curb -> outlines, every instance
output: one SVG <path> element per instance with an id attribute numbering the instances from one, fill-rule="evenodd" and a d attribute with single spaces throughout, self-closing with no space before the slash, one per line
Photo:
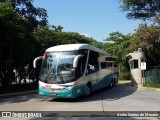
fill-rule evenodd
<path id="1" fill-rule="evenodd" d="M 1 94 L 0 97 L 13 96 L 17 95 L 21 95 L 25 94 L 34 93 L 38 91 L 39 90 L 31 90 L 33 91 L 20 92 L 15 93 L 11 93 Z"/>
<path id="2" fill-rule="evenodd" d="M 136 86 L 139 88 L 147 90 L 157 91 L 160 92 L 160 88 L 156 88 L 148 87 L 140 86 Z"/>
<path id="3" fill-rule="evenodd" d="M 129 83 L 126 83 L 130 81 L 125 82 L 127 81 L 119 81 L 119 83 L 129 86 L 130 86 L 143 89 L 148 90 L 156 91 L 160 92 L 160 88 L 146 87 L 141 85 L 137 85 Z"/>

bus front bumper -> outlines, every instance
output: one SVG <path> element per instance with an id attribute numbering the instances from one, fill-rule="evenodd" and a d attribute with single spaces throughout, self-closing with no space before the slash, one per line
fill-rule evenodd
<path id="1" fill-rule="evenodd" d="M 54 91 L 43 89 L 43 88 L 39 86 L 39 95 L 45 96 L 49 96 L 55 98 L 75 98 L 74 89 L 64 90 L 66 91 L 62 90 L 64 91 Z"/>

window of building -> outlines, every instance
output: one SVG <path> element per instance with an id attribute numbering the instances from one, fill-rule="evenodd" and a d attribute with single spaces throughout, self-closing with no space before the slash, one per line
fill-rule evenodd
<path id="1" fill-rule="evenodd" d="M 131 63 L 131 69 L 134 69 L 139 68 L 138 65 L 138 60 L 132 60 Z"/>

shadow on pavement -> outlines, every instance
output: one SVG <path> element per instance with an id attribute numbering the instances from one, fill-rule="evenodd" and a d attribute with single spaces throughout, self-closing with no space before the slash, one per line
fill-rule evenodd
<path id="1" fill-rule="evenodd" d="M 39 97 L 38 92 L 34 93 L 31 93 L 22 95 L 10 96 L 0 97 L 0 105 L 6 103 L 16 103 L 25 102 L 31 99 L 37 99 L 38 101 L 55 102 L 73 102 L 71 103 L 76 102 L 88 102 L 93 101 L 104 100 L 113 101 L 121 98 L 124 97 L 128 96 L 134 93 L 137 89 L 136 87 L 133 87 L 122 84 L 117 84 L 115 87 L 111 88 L 106 88 L 93 92 L 91 96 L 87 97 L 86 96 L 82 96 L 78 98 L 72 99 L 53 98 L 40 96 Z"/>
<path id="2" fill-rule="evenodd" d="M 137 89 L 137 87 L 134 87 L 128 86 L 124 84 L 118 84 L 112 88 L 104 88 L 100 90 L 93 92 L 91 96 L 88 97 L 84 96 L 79 97 L 74 99 L 70 99 L 58 98 L 48 100 L 48 102 L 86 102 L 93 101 L 104 100 L 113 101 L 121 98 L 124 97 L 128 96 L 134 93 Z"/>
<path id="3" fill-rule="evenodd" d="M 4 96 L 0 97 L 0 105 L 5 103 L 9 103 L 7 104 L 12 103 L 19 103 L 29 101 L 29 100 L 34 98 L 35 99 L 39 99 L 40 97 L 39 95 L 38 97 L 38 92 L 34 92 L 36 93 L 30 93 L 17 95 L 11 96 Z"/>

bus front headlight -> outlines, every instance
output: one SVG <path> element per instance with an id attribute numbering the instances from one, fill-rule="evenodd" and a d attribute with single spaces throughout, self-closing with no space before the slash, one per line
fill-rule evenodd
<path id="1" fill-rule="evenodd" d="M 68 91 L 69 90 L 73 88 L 73 85 L 70 85 L 65 87 Z"/>

